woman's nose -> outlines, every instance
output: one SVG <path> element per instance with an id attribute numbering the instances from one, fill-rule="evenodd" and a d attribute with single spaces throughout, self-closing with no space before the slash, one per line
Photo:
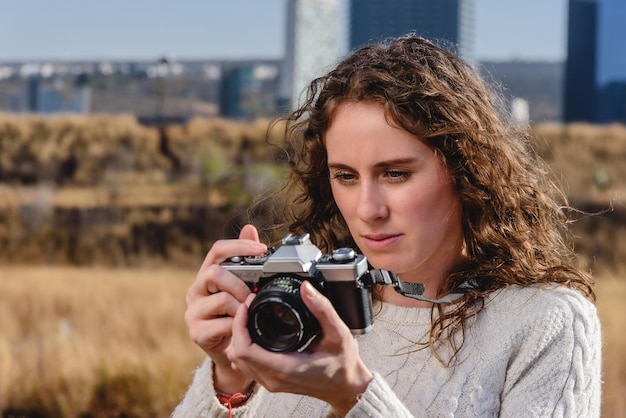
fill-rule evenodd
<path id="1" fill-rule="evenodd" d="M 378 188 L 375 184 L 362 184 L 359 193 L 356 211 L 359 218 L 364 221 L 371 221 L 386 218 L 388 215 L 388 207 L 384 192 Z"/>

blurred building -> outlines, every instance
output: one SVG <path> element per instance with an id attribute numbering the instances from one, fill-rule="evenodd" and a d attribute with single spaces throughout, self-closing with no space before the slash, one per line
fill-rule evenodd
<path id="1" fill-rule="evenodd" d="M 282 60 L 271 59 L 241 60 L 197 60 L 177 61 L 163 58 L 156 61 L 94 61 L 90 62 L 72 61 L 0 63 L 0 112 L 31 113 L 98 113 L 135 115 L 143 124 L 160 124 L 166 122 L 184 121 L 194 117 L 209 117 L 220 116 L 239 119 L 250 119 L 273 116 L 278 112 L 280 71 Z"/>
<path id="2" fill-rule="evenodd" d="M 89 113 L 91 105 L 91 89 L 87 86 L 71 79 L 57 77 L 51 78 L 46 78 L 36 75 L 26 77 L 21 85 L 16 88 L 13 94 L 4 106 L 4 110 L 23 113 L 40 113 L 44 114 L 65 113 L 73 113 L 84 114 Z"/>
<path id="3" fill-rule="evenodd" d="M 338 0 L 287 0 L 285 57 L 281 77 L 281 95 L 292 108 L 296 107 L 301 94 L 310 81 L 326 72 L 340 58 L 340 9 Z"/>
<path id="4" fill-rule="evenodd" d="M 513 111 L 515 99 L 523 99 L 528 102 L 528 119 L 529 123 L 558 122 L 562 121 L 563 88 L 564 84 L 563 79 L 564 65 L 563 61 L 529 61 L 514 60 L 510 61 L 482 61 L 478 66 L 480 73 L 490 84 L 506 101 Z"/>
<path id="5" fill-rule="evenodd" d="M 626 57 L 624 46 L 626 35 L 626 2 L 622 0 L 570 0 L 568 14 L 568 33 L 567 60 L 565 68 L 564 111 L 564 122 L 581 121 L 595 123 L 626 122 Z"/>
<path id="6" fill-rule="evenodd" d="M 223 73 L 221 87 L 220 108 L 220 116 L 236 119 L 253 119 L 259 117 L 270 117 L 276 114 L 278 104 L 276 94 L 279 77 L 279 66 L 268 64 L 247 64 L 226 69 Z"/>
<path id="7" fill-rule="evenodd" d="M 383 40 L 388 37 L 394 37 L 404 35 L 411 32 L 433 41 L 443 41 L 448 47 L 452 47 L 456 53 L 469 61 L 474 61 L 473 47 L 474 43 L 474 0 L 350 0 L 349 17 L 349 48 L 354 49 L 372 42 Z"/>

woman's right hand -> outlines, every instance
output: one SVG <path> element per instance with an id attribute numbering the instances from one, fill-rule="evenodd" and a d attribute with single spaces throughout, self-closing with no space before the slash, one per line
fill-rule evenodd
<path id="1" fill-rule="evenodd" d="M 186 297 L 187 308 L 185 318 L 192 340 L 198 345 L 210 356 L 214 363 L 214 384 L 223 391 L 233 393 L 241 390 L 250 382 L 247 378 L 236 371 L 232 370 L 230 362 L 225 353 L 231 342 L 233 316 L 251 292 L 245 282 L 219 265 L 229 257 L 245 255 L 261 255 L 267 250 L 267 246 L 259 241 L 258 231 L 251 225 L 247 225 L 242 228 L 238 239 L 224 240 L 217 241 L 209 251 L 193 283 L 188 290 Z"/>

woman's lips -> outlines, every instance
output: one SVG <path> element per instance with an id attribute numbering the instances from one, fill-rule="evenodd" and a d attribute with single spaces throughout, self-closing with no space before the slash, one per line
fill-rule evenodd
<path id="1" fill-rule="evenodd" d="M 386 249 L 396 244 L 401 238 L 401 234 L 371 234 L 367 235 L 362 235 L 363 241 L 366 247 L 372 250 L 381 250 Z"/>

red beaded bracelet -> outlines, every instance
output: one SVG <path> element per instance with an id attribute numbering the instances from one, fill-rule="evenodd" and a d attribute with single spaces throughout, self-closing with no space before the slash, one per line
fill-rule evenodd
<path id="1" fill-rule="evenodd" d="M 232 409 L 240 406 L 246 403 L 250 397 L 254 389 L 255 383 L 254 380 L 249 386 L 244 393 L 239 392 L 234 394 L 225 393 L 216 388 L 216 395 L 220 403 L 227 407 L 229 411 L 229 418 L 232 418 Z"/>

